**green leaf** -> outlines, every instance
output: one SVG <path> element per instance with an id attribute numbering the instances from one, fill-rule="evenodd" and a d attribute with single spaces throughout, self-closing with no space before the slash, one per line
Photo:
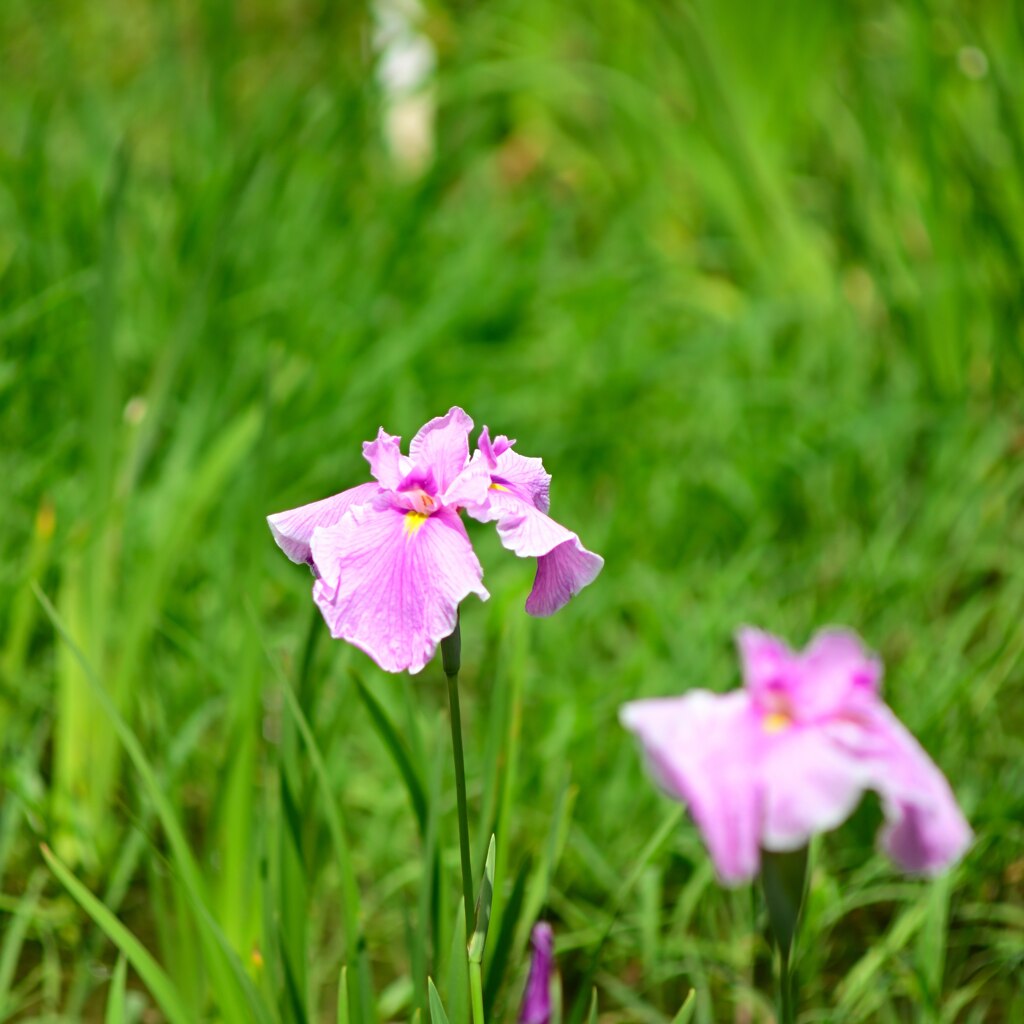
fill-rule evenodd
<path id="1" fill-rule="evenodd" d="M 23 895 L 19 900 L 13 916 L 6 925 L 0 950 L 0 1020 L 6 1020 L 9 1014 L 13 1014 L 15 1008 L 8 997 L 16 974 L 26 934 L 35 914 L 40 892 L 47 876 L 43 869 L 39 868 L 30 879 Z"/>
<path id="2" fill-rule="evenodd" d="M 272 1024 L 267 1008 L 206 904 L 202 877 L 182 827 L 175 815 L 167 795 L 145 753 L 141 743 L 118 710 L 83 653 L 68 633 L 52 604 L 37 585 L 33 588 L 47 616 L 81 668 L 84 677 L 135 768 L 168 840 L 178 872 L 200 930 L 211 978 L 226 1009 L 242 1014 L 243 1002 L 261 1024 Z"/>
<path id="3" fill-rule="evenodd" d="M 808 849 L 806 845 L 795 851 L 781 852 L 762 851 L 761 876 L 773 935 L 784 956 L 788 956 L 798 927 L 807 876 Z"/>
<path id="4" fill-rule="evenodd" d="M 358 693 L 370 716 L 371 722 L 386 748 L 401 776 L 416 818 L 421 837 L 425 835 L 427 823 L 427 801 L 423 783 L 412 762 L 408 749 L 378 700 L 364 684 L 358 673 L 353 672 L 352 676 Z"/>
<path id="5" fill-rule="evenodd" d="M 347 966 L 342 966 L 339 979 L 337 1003 L 337 1024 L 349 1024 L 348 970 Z"/>
<path id="6" fill-rule="evenodd" d="M 347 837 L 334 795 L 334 790 L 319 746 L 292 686 L 268 648 L 263 644 L 264 653 L 280 684 L 288 709 L 294 720 L 309 756 L 320 793 L 331 839 L 341 878 L 341 902 L 348 962 L 358 968 L 355 978 L 355 992 L 360 1024 L 376 1021 L 376 1016 L 369 963 L 361 926 L 360 898 Z M 250 613 L 255 619 L 255 613 L 250 606 Z"/>
<path id="7" fill-rule="evenodd" d="M 118 959 L 110 984 L 104 1024 L 125 1024 L 126 1017 L 125 1012 L 126 960 L 123 953 Z"/>
<path id="8" fill-rule="evenodd" d="M 495 868 L 495 836 L 492 834 L 487 854 L 481 885 L 476 904 L 475 927 L 468 945 L 468 956 L 471 963 L 482 964 L 492 906 Z"/>
<path id="9" fill-rule="evenodd" d="M 151 955 L 139 941 L 67 868 L 45 844 L 40 847 L 44 858 L 52 871 L 73 897 L 105 933 L 132 965 L 165 1015 L 174 1024 L 195 1024 L 194 1019 L 169 978 Z"/>
<path id="10" fill-rule="evenodd" d="M 486 977 L 484 999 L 486 1014 L 491 1015 L 508 966 L 514 938 L 521 915 L 526 884 L 531 873 L 531 861 L 528 856 L 519 867 L 513 885 L 512 890 L 504 906 L 495 940 L 492 944 L 492 950 Z"/>
<path id="11" fill-rule="evenodd" d="M 432 1024 L 449 1024 L 449 1020 L 432 979 L 428 978 L 428 994 L 431 1018 Z"/>
<path id="12" fill-rule="evenodd" d="M 598 1018 L 598 996 L 596 987 L 592 987 L 591 994 L 590 1008 L 588 1018 L 588 1024 L 597 1024 Z"/>
<path id="13" fill-rule="evenodd" d="M 671 1024 L 687 1024 L 692 1018 L 696 1008 L 696 989 L 691 989 L 679 1010 L 673 1019 Z"/>
<path id="14" fill-rule="evenodd" d="M 455 918 L 448 964 L 448 983 L 446 992 L 449 1008 L 454 1019 L 459 1022 L 467 1022 L 470 1018 L 469 991 L 470 984 L 469 975 L 469 966 L 466 950 L 465 916 L 460 902 Z"/>

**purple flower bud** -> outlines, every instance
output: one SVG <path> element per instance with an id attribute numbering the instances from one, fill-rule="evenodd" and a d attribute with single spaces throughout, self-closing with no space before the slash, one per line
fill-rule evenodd
<path id="1" fill-rule="evenodd" d="M 551 996 L 550 991 L 553 966 L 553 932 L 550 925 L 545 922 L 539 922 L 533 928 L 531 938 L 533 952 L 529 974 L 519 1018 L 519 1024 L 549 1024 L 551 1017 Z"/>

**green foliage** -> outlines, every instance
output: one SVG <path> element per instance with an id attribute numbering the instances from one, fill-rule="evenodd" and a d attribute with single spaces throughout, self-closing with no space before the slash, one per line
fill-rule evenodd
<path id="1" fill-rule="evenodd" d="M 424 0 L 423 30 L 436 48 L 434 160 L 422 171 L 403 170 L 389 149 L 366 4 L 236 2 L 66 5 L 6 0 L 0 14 L 0 462 L 6 527 L 0 539 L 0 1017 L 57 1021 L 142 1019 L 153 1012 L 188 1021 L 440 1020 L 436 978 L 453 1022 L 467 1020 L 469 999 L 444 682 L 439 664 L 412 678 L 387 676 L 310 619 L 309 578 L 275 549 L 262 518 L 365 479 L 359 444 L 381 425 L 404 435 L 456 402 L 553 472 L 554 512 L 608 559 L 600 580 L 552 620 L 529 620 L 521 610 L 532 572 L 471 523 L 492 600 L 464 605 L 461 683 L 474 864 L 495 834 L 493 910 L 479 984 L 488 1021 L 513 1020 L 525 977 L 529 928 L 540 914 L 555 922 L 566 1019 L 585 1019 L 595 985 L 602 1013 L 641 1021 L 767 1019 L 770 959 L 765 909 L 747 893 L 720 890 L 695 831 L 651 786 L 615 714 L 624 699 L 737 684 L 731 630 L 748 620 L 802 642 L 820 623 L 856 626 L 885 659 L 887 699 L 948 774 L 978 834 L 965 864 L 939 884 L 900 879 L 873 850 L 879 809 L 870 801 L 814 850 L 796 963 L 804 1021 L 1019 1019 L 1024 958 L 1024 517 L 1024 308 L 1019 275 L 1024 256 L 1024 27 L 1016 4 L 788 4 Z"/>

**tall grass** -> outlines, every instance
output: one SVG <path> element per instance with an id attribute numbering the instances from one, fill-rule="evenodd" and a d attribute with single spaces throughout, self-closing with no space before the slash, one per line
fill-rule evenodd
<path id="1" fill-rule="evenodd" d="M 0 469 L 4 497 L 0 565 L 0 1019 L 139 1020 L 145 1006 L 187 1020 L 338 1020 L 341 967 L 352 1020 L 428 1018 L 431 976 L 453 1022 L 467 1020 L 455 816 L 440 667 L 412 679 L 387 676 L 312 623 L 307 580 L 274 549 L 262 517 L 364 479 L 358 444 L 381 424 L 404 435 L 454 402 L 547 461 L 556 507 L 608 561 L 600 581 L 549 622 L 522 615 L 530 571 L 476 531 L 492 601 L 463 608 L 463 712 L 475 865 L 496 832 L 496 899 L 484 967 L 484 999 L 499 1021 L 514 1017 L 530 924 L 542 912 L 555 921 L 566 1019 L 585 1013 L 595 983 L 602 1020 L 669 1021 L 693 987 L 693 1020 L 768 1019 L 765 921 L 749 894 L 719 891 L 695 832 L 649 789 L 614 712 L 625 698 L 734 684 L 731 629 L 750 620 L 801 641 L 821 622 L 854 624 L 887 661 L 886 696 L 953 781 L 979 837 L 965 864 L 944 884 L 898 881 L 871 849 L 878 811 L 870 804 L 817 851 L 807 914 L 816 943 L 799 951 L 804 1021 L 1024 1020 L 1024 679 L 1023 464 L 1024 24 L 1017 5 L 655 3 L 426 3 L 423 26 L 437 52 L 435 158 L 420 174 L 403 173 L 387 149 L 367 8 L 308 2 L 52 5 L 6 0 L 0 17 Z"/>

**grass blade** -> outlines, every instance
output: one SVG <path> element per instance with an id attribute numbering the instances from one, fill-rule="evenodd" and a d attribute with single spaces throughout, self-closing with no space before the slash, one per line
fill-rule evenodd
<path id="1" fill-rule="evenodd" d="M 416 818 L 421 837 L 426 835 L 427 815 L 427 801 L 422 780 L 414 767 L 406 745 L 396 730 L 377 698 L 370 692 L 357 672 L 351 673 L 359 695 L 370 716 L 372 725 L 385 746 L 401 776 Z"/>
<path id="2" fill-rule="evenodd" d="M 49 867 L 75 900 L 106 934 L 134 968 L 167 1018 L 174 1024 L 194 1024 L 193 1018 L 167 975 L 144 946 L 66 867 L 44 843 L 41 847 L 41 852 Z"/>
<path id="3" fill-rule="evenodd" d="M 101 708 L 110 719 L 116 734 L 137 771 L 170 845 L 176 867 L 205 942 L 209 945 L 207 967 L 225 1005 L 235 1008 L 231 1012 L 245 1012 L 240 1007 L 239 996 L 260 1024 L 272 1024 L 268 1011 L 206 905 L 201 874 L 181 825 L 175 815 L 168 798 L 138 739 L 119 712 L 89 663 L 68 633 L 52 604 L 43 592 L 36 586 L 35 593 L 51 622 L 80 666 L 84 677 Z M 229 979 L 234 981 L 235 993 L 228 988 Z"/>
<path id="4" fill-rule="evenodd" d="M 349 1004 L 348 981 L 348 969 L 347 965 L 343 965 L 340 972 L 338 988 L 336 1020 L 338 1024 L 349 1024 Z"/>
<path id="5" fill-rule="evenodd" d="M 356 1002 L 359 1007 L 359 1020 L 364 1023 L 376 1021 L 376 1009 L 373 1002 L 371 974 L 361 924 L 360 899 L 349 846 L 322 753 L 293 688 L 269 650 L 264 645 L 264 652 L 279 682 L 289 711 L 294 719 L 308 753 L 319 788 L 330 835 L 341 877 L 342 893 L 342 912 L 349 964 L 358 966 L 355 987 Z"/>
<path id="6" fill-rule="evenodd" d="M 6 1015 L 13 1012 L 13 1008 L 9 1006 L 9 997 L 28 928 L 36 909 L 45 873 L 40 869 L 31 879 L 6 930 L 0 950 L 0 1019 L 6 1019 Z"/>
<path id="7" fill-rule="evenodd" d="M 118 959 L 111 981 L 105 1015 L 105 1024 L 126 1024 L 126 1009 L 125 1005 L 126 987 L 126 969 L 127 961 L 123 953 Z"/>
<path id="8" fill-rule="evenodd" d="M 687 1024 L 692 1019 L 696 1006 L 696 989 L 691 989 L 679 1010 L 673 1019 L 672 1024 Z"/>
<path id="9" fill-rule="evenodd" d="M 428 978 L 428 994 L 431 1018 L 432 1024 L 449 1024 L 449 1020 L 432 979 Z"/>

